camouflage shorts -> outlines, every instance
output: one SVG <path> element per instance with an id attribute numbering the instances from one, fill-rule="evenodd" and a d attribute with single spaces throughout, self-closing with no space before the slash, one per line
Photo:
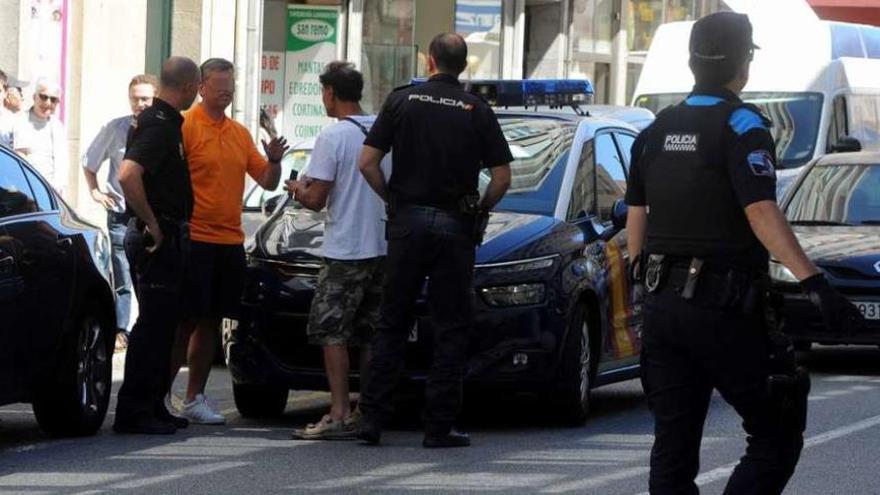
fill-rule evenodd
<path id="1" fill-rule="evenodd" d="M 309 343 L 316 345 L 359 345 L 369 343 L 378 320 L 384 273 L 384 257 L 361 260 L 337 260 L 325 259 L 325 264 L 319 273 L 316 291 L 312 302 L 307 329 Z"/>

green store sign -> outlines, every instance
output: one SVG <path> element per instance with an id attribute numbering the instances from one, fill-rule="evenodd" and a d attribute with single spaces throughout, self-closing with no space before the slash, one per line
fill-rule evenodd
<path id="1" fill-rule="evenodd" d="M 332 7 L 319 7 L 315 6 L 307 8 L 299 7 L 288 9 L 287 51 L 301 51 L 321 43 L 328 42 L 335 45 L 337 40 L 339 9 Z"/>

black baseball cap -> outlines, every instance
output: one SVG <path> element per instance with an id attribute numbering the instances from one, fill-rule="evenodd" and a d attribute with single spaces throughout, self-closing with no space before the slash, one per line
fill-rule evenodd
<path id="1" fill-rule="evenodd" d="M 743 61 L 750 57 L 753 50 L 760 48 L 752 41 L 752 26 L 747 15 L 726 11 L 706 15 L 696 21 L 692 29 L 689 45 L 690 56 L 692 61 L 708 62 Z"/>

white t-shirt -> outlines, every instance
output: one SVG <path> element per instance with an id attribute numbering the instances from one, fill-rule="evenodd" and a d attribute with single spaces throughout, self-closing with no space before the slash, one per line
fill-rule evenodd
<path id="1" fill-rule="evenodd" d="M 384 256 L 388 250 L 385 235 L 385 206 L 380 197 L 371 189 L 359 170 L 357 165 L 365 137 L 364 133 L 352 122 L 342 120 L 323 130 L 317 138 L 306 173 L 311 178 L 334 182 L 327 199 L 327 214 L 324 231 L 323 254 L 327 258 L 345 260 L 357 260 Z M 390 155 L 386 155 L 381 164 L 383 172 L 387 178 L 391 168 Z M 374 117 L 352 117 L 369 129 Z"/>
<path id="2" fill-rule="evenodd" d="M 69 160 L 67 156 L 67 148 L 66 135 L 63 125 L 54 116 L 47 120 L 40 119 L 30 110 L 23 118 L 16 120 L 13 130 L 13 146 L 15 150 L 23 150 L 28 161 L 63 196 L 68 184 Z"/>

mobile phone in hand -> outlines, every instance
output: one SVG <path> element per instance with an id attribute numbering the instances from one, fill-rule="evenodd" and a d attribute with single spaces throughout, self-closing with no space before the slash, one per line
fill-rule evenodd
<path id="1" fill-rule="evenodd" d="M 293 181 L 297 180 L 298 176 L 298 172 L 294 169 L 293 168 L 290 172 L 290 174 L 288 180 Z"/>

